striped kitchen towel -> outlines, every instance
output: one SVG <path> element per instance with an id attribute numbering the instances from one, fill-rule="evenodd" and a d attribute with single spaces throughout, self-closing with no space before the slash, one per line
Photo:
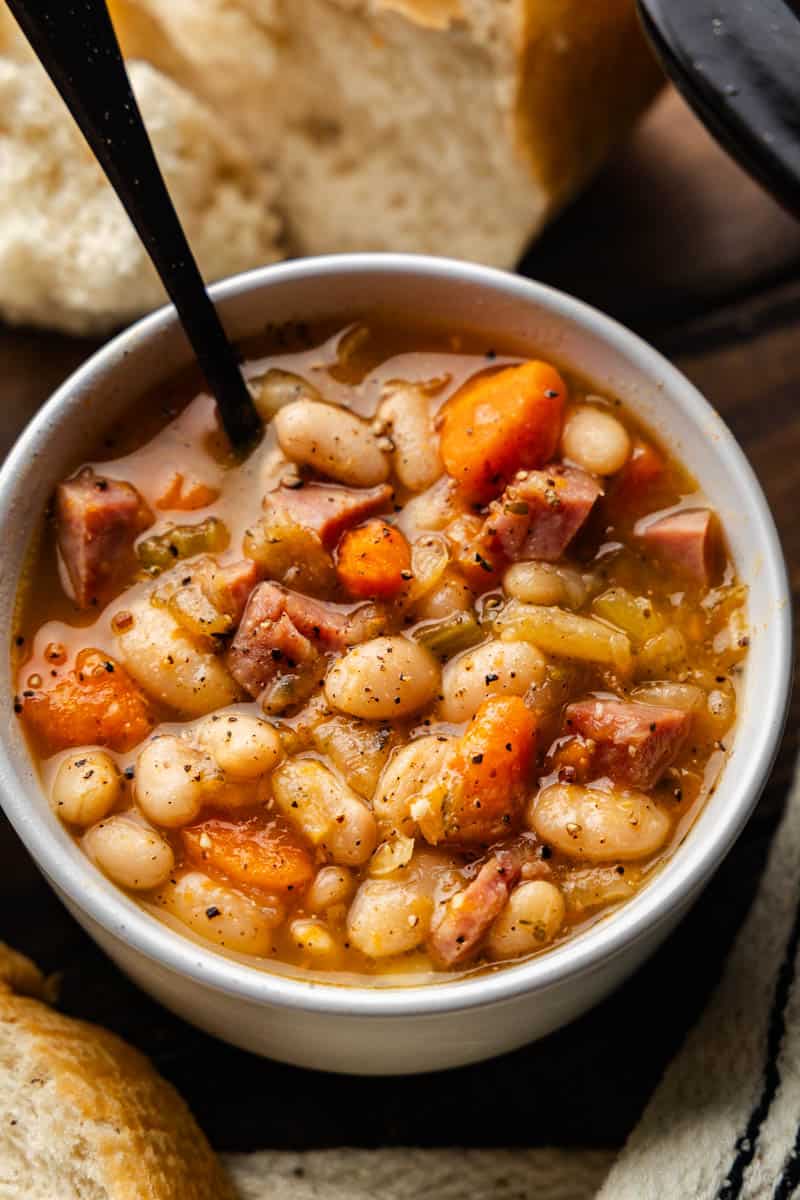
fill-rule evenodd
<path id="1" fill-rule="evenodd" d="M 622 1153 L 549 1149 L 516 1150 L 331 1150 L 300 1153 L 274 1152 L 229 1156 L 228 1163 L 243 1200 L 640 1200 L 787 1200 L 800 1194 L 800 853 L 800 780 L 797 776 L 755 900 L 708 1007 L 668 1070 Z"/>

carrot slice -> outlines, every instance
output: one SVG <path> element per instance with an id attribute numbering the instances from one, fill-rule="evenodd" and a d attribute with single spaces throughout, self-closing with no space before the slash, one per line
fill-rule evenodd
<path id="1" fill-rule="evenodd" d="M 459 481 L 471 500 L 485 502 L 497 495 L 518 470 L 540 468 L 552 458 L 558 446 L 567 387 L 559 373 L 546 362 L 532 361 L 478 379 L 461 390 L 444 409 L 440 440 L 441 456 L 448 474 Z"/>
<path id="2" fill-rule="evenodd" d="M 212 873 L 221 873 L 233 882 L 273 892 L 291 891 L 303 887 L 312 879 L 314 868 L 310 854 L 279 822 L 257 816 L 245 821 L 229 821 L 219 818 L 210 818 L 183 830 L 181 836 L 185 852 L 189 859 Z"/>
<path id="3" fill-rule="evenodd" d="M 60 678 L 51 678 L 38 689 L 26 689 L 19 700 L 23 718 L 41 753 L 47 755 L 69 747 L 90 744 L 103 745 L 120 752 L 130 750 L 150 733 L 155 721 L 146 697 L 121 665 L 97 649 L 84 649 L 77 656 L 74 668 Z"/>
<path id="4" fill-rule="evenodd" d="M 435 844 L 442 841 L 458 844 L 487 844 L 507 836 L 518 823 L 535 757 L 537 726 L 536 717 L 518 696 L 493 696 L 483 702 L 463 735 L 456 743 L 443 775 L 421 794 L 424 808 L 412 809 L 427 840 Z"/>
<path id="5" fill-rule="evenodd" d="M 411 554 L 409 545 L 401 532 L 381 519 L 373 519 L 345 534 L 338 547 L 336 568 L 339 580 L 351 595 L 360 598 L 389 598 L 398 594 L 410 580 Z"/>
<path id="6" fill-rule="evenodd" d="M 163 491 L 156 500 L 156 507 L 160 510 L 172 510 L 191 511 L 211 505 L 219 496 L 220 490 L 194 478 L 187 478 L 180 472 L 173 472 Z"/>

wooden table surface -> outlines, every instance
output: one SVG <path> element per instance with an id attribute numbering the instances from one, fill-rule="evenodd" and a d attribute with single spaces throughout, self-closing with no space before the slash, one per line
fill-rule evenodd
<path id="1" fill-rule="evenodd" d="M 639 974 L 591 1014 L 543 1041 L 490 1063 L 430 1077 L 351 1079 L 300 1071 L 236 1051 L 190 1028 L 145 997 L 97 950 L 56 900 L 6 823 L 0 822 L 0 935 L 52 971 L 62 972 L 62 1003 L 67 1011 L 102 1022 L 144 1049 L 187 1098 L 217 1147 L 227 1149 L 395 1145 L 536 1145 L 549 1143 L 620 1146 L 667 1063 L 720 973 L 720 964 L 750 900 L 789 783 L 796 747 L 797 699 L 770 786 L 747 830 L 688 920 Z M 745 448 L 773 506 L 788 557 L 795 596 L 800 587 L 800 229 L 724 157 L 673 93 L 666 92 L 630 142 L 581 200 L 565 213 L 527 257 L 522 270 L 601 306 L 649 338 L 678 364 L 718 408 Z M 93 344 L 27 331 L 0 330 L 3 402 L 0 412 L 0 452 L 4 450 L 52 388 L 92 351 Z"/>

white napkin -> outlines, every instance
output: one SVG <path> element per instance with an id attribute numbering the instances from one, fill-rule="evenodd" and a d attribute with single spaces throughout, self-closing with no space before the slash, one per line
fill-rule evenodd
<path id="1" fill-rule="evenodd" d="M 666 1073 L 627 1144 L 617 1158 L 612 1152 L 561 1149 L 495 1150 L 344 1149 L 298 1153 L 272 1152 L 228 1156 L 227 1164 L 244 1200 L 687 1200 L 787 1200 L 800 1194 L 800 968 L 800 776 L 796 776 L 755 900 L 708 1007 Z"/>

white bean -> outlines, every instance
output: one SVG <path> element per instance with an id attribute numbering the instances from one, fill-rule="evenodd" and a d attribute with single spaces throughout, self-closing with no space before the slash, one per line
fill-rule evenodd
<path id="1" fill-rule="evenodd" d="M 417 620 L 432 620 L 445 618 L 455 612 L 469 611 L 473 607 L 474 595 L 468 584 L 457 572 L 447 570 L 440 581 L 434 588 L 423 595 L 413 606 L 414 614 Z"/>
<path id="2" fill-rule="evenodd" d="M 332 666 L 325 681 L 325 694 L 331 706 L 350 715 L 366 719 L 384 720 L 408 715 L 421 709 L 433 699 L 439 686 L 440 674 L 438 663 L 425 648 L 401 636 L 377 638 L 355 646 Z"/>
<path id="3" fill-rule="evenodd" d="M 320 402 L 321 396 L 317 389 L 300 376 L 273 368 L 263 377 L 251 385 L 251 390 L 257 411 L 265 422 L 270 421 L 279 410 L 302 399 Z"/>
<path id="4" fill-rule="evenodd" d="M 311 913 L 317 914 L 322 913 L 335 906 L 348 903 L 355 889 L 355 880 L 353 874 L 344 866 L 325 866 L 318 871 L 305 896 L 304 907 Z"/>
<path id="5" fill-rule="evenodd" d="M 238 698 L 237 687 L 222 658 L 211 651 L 203 648 L 186 633 L 169 612 L 150 603 L 149 598 L 142 597 L 126 608 L 132 622 L 118 633 L 118 644 L 121 658 L 128 671 L 147 693 L 157 700 L 190 716 L 200 716 L 217 709 L 226 707 Z"/>
<path id="6" fill-rule="evenodd" d="M 378 417 L 389 425 L 394 446 L 393 463 L 395 472 L 401 484 L 413 492 L 419 493 L 433 484 L 444 471 L 438 449 L 438 438 L 435 433 L 430 410 L 430 399 L 424 388 L 410 383 L 395 384 L 379 408 Z"/>
<path id="7" fill-rule="evenodd" d="M 329 931 L 321 921 L 305 918 L 297 918 L 290 924 L 290 933 L 298 949 L 304 950 L 315 957 L 328 957 L 335 953 L 337 949 L 336 942 Z"/>
<path id="8" fill-rule="evenodd" d="M 157 903 L 202 938 L 228 950 L 259 956 L 269 955 L 272 943 L 272 930 L 284 920 L 284 909 L 279 900 L 273 896 L 258 903 L 241 893 L 213 880 L 200 871 L 191 871 L 164 887 L 155 899 Z"/>
<path id="9" fill-rule="evenodd" d="M 631 861 L 651 856 L 663 846 L 669 834 L 670 824 L 667 814 L 645 794 L 630 790 L 603 790 L 568 784 L 555 784 L 543 789 L 531 803 L 528 816 L 528 824 L 542 840 L 571 859 L 600 863 L 614 861 Z"/>
<path id="10" fill-rule="evenodd" d="M 415 740 L 395 750 L 381 775 L 373 800 L 373 810 L 379 822 L 388 829 L 413 837 L 416 832 L 416 824 L 411 817 L 409 810 L 411 802 L 427 782 L 438 774 L 452 748 L 452 739 L 427 736 Z"/>
<path id="11" fill-rule="evenodd" d="M 482 702 L 490 695 L 522 696 L 532 684 L 542 684 L 546 670 L 546 660 L 543 654 L 529 643 L 521 641 L 491 641 L 459 655 L 445 665 L 442 677 L 440 713 L 444 721 L 458 723 L 471 719 Z"/>
<path id="12" fill-rule="evenodd" d="M 254 780 L 270 771 L 280 759 L 282 752 L 280 736 L 277 731 L 265 721 L 243 713 L 215 713 L 201 723 L 196 732 L 197 738 L 208 750 L 226 776 L 235 780 Z"/>
<path id="13" fill-rule="evenodd" d="M 101 750 L 86 750 L 73 753 L 60 764 L 52 786 L 51 805 L 58 816 L 65 822 L 86 827 L 106 817 L 118 802 L 121 792 L 121 777 L 116 764 L 109 754 Z"/>
<path id="14" fill-rule="evenodd" d="M 377 841 L 377 829 L 374 815 L 361 798 L 322 764 L 312 759 L 291 759 L 277 770 L 272 779 L 274 797 L 281 811 L 312 844 L 326 851 L 334 862 L 345 865 L 361 865 L 371 856 Z"/>
<path id="15" fill-rule="evenodd" d="M 194 820 L 205 803 L 210 802 L 223 786 L 223 778 L 213 759 L 174 735 L 166 734 L 154 737 L 145 744 L 138 756 L 135 775 L 135 798 L 139 807 L 146 817 L 155 824 L 170 828 L 177 828 Z"/>
<path id="16" fill-rule="evenodd" d="M 591 405 L 584 405 L 574 409 L 568 417 L 562 434 L 561 447 L 563 455 L 584 469 L 597 475 L 606 476 L 614 474 L 624 466 L 629 456 L 631 445 L 629 436 L 623 425 L 614 416 Z"/>
<path id="17" fill-rule="evenodd" d="M 312 466 L 322 474 L 345 484 L 366 487 L 382 483 L 388 478 L 390 467 L 388 456 L 381 450 L 378 440 L 365 422 L 347 410 L 327 404 L 301 399 L 279 410 L 273 422 L 281 448 L 291 460 Z"/>
<path id="18" fill-rule="evenodd" d="M 403 884 L 386 880 L 367 880 L 361 884 L 348 914 L 347 925 L 348 940 L 355 948 L 372 958 L 379 958 L 407 952 L 419 946 L 425 939 L 429 931 L 433 906 L 431 898 L 415 884 Z"/>
<path id="19" fill-rule="evenodd" d="M 456 483 L 447 476 L 434 483 L 432 487 L 408 500 L 398 515 L 396 524 L 411 543 L 421 534 L 433 531 L 441 531 L 458 516 L 461 509 L 458 502 Z"/>
<path id="20" fill-rule="evenodd" d="M 87 854 L 111 880 L 121 886 L 132 890 L 145 891 L 159 886 L 168 878 L 174 866 L 174 857 L 171 847 L 159 834 L 125 815 L 115 815 L 94 825 L 83 838 L 82 845 Z"/>
<path id="21" fill-rule="evenodd" d="M 565 902 L 559 889 L 550 882 L 539 880 L 520 884 L 511 894 L 505 906 L 493 924 L 487 942 L 488 954 L 495 959 L 509 959 L 532 953 L 552 941 L 562 928 L 565 914 Z"/>
<path id="22" fill-rule="evenodd" d="M 513 563 L 507 570 L 503 579 L 503 587 L 508 595 L 522 602 L 547 606 L 564 606 L 574 609 L 580 608 L 586 597 L 586 589 L 580 572 L 567 566 L 537 561 Z"/>

